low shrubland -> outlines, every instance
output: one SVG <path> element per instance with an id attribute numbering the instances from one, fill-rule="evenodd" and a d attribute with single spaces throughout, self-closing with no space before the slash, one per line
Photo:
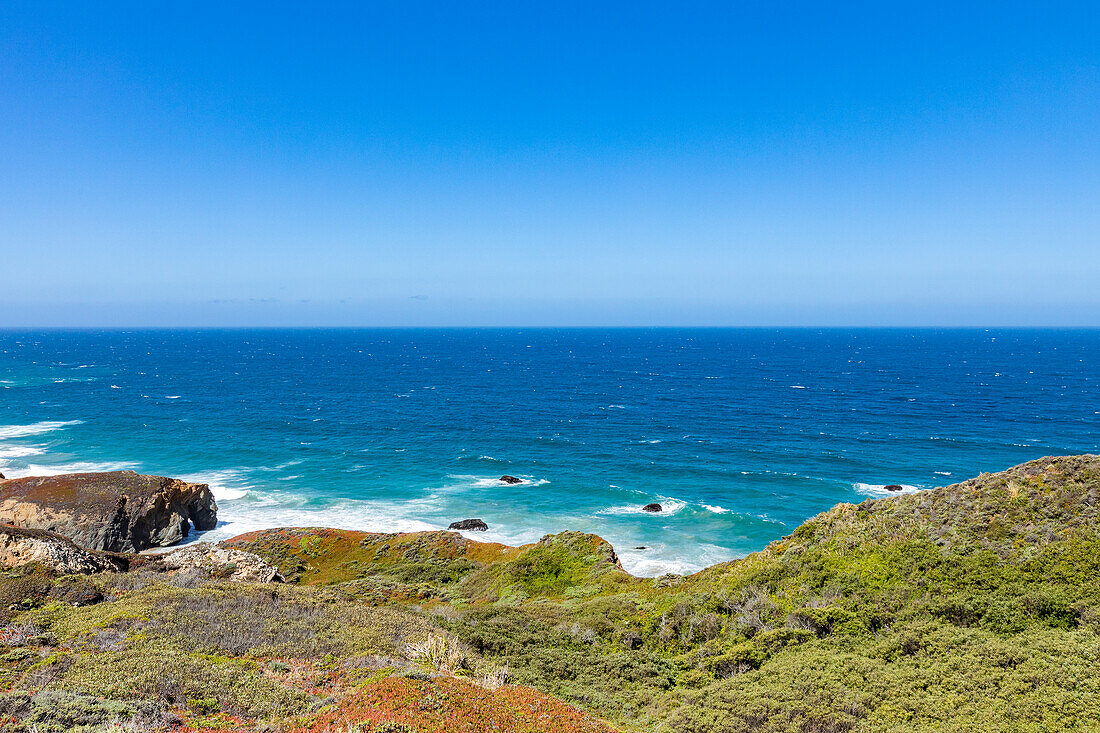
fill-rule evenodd
<path id="1" fill-rule="evenodd" d="M 49 731 L 118 724 L 153 731 L 180 721 L 194 729 L 412 731 L 674 731 L 682 733 L 900 731 L 1076 731 L 1100 727 L 1100 457 L 1046 459 L 943 489 L 835 507 L 759 553 L 685 577 L 635 578 L 622 571 L 610 545 L 591 535 L 567 532 L 521 548 L 474 543 L 450 533 L 387 535 L 304 529 L 253 533 L 231 542 L 277 564 L 289 584 L 258 585 L 144 571 L 58 578 L 36 566 L 7 571 L 0 580 L 0 714 L 11 729 Z"/>

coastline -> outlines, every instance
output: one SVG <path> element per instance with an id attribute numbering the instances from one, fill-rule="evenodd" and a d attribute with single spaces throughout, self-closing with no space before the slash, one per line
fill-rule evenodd
<path id="1" fill-rule="evenodd" d="M 294 508 L 278 507 L 254 489 L 238 488 L 226 483 L 226 471 L 200 472 L 181 474 L 182 480 L 209 485 L 221 509 L 217 524 L 213 529 L 192 532 L 180 545 L 206 542 L 224 543 L 244 535 L 270 530 L 305 528 L 359 532 L 379 535 L 447 532 L 446 521 L 427 521 L 414 515 L 401 516 L 400 502 L 373 502 L 351 499 L 338 500 L 324 510 L 301 505 Z M 700 544 L 689 550 L 691 561 L 682 555 L 670 554 L 659 545 L 649 544 L 642 546 L 608 539 L 624 569 L 639 578 L 654 578 L 665 575 L 693 575 L 716 565 L 742 559 L 779 541 L 784 535 L 775 533 L 757 546 L 734 554 L 724 548 Z M 563 523 L 555 527 L 491 527 L 486 531 L 457 531 L 467 540 L 515 548 L 533 546 L 546 536 L 578 529 Z M 137 462 L 112 462 L 70 461 L 51 464 L 47 453 L 35 453 L 36 458 L 46 462 L 4 473 L 9 479 L 33 475 L 56 476 L 76 472 L 136 470 Z M 685 502 L 651 493 L 639 492 L 639 499 L 656 496 L 665 502 L 662 513 L 655 514 L 644 511 L 642 505 L 616 507 L 608 513 L 647 522 L 676 521 L 678 515 L 688 506 Z M 891 491 L 884 486 L 852 482 L 862 501 L 906 495 L 939 487 L 902 485 Z M 67 425 L 60 421 L 31 426 L 7 426 L 31 435 L 62 429 Z M 509 486 L 496 477 L 475 477 L 480 488 L 504 488 Z M 548 482 L 527 477 L 522 480 L 525 487 L 536 488 Z M 731 511 L 718 506 L 704 506 L 707 512 L 719 515 Z M 789 531 L 794 528 L 766 518 L 778 528 Z M 827 512 L 839 505 L 857 503 L 840 501 L 822 510 Z M 150 553 L 169 552 L 173 547 L 145 550 Z M 589 534 L 603 537 L 598 531 Z M 19 451 L 8 449 L 15 456 Z M 454 521 L 466 518 L 455 516 Z"/>
<path id="2" fill-rule="evenodd" d="M 276 506 L 255 488 L 239 488 L 226 483 L 226 471 L 200 472 L 180 474 L 179 479 L 209 485 L 222 510 L 216 528 L 191 534 L 182 543 L 224 542 L 245 534 L 266 530 L 308 527 L 382 534 L 405 534 L 447 531 L 448 522 L 408 513 L 398 502 L 375 502 L 352 499 L 338 499 L 326 508 L 299 506 Z M 686 550 L 686 554 L 676 554 L 644 537 L 645 524 L 672 521 L 690 505 L 677 499 L 650 492 L 638 492 L 639 502 L 653 497 L 664 503 L 661 513 L 645 512 L 641 504 L 618 506 L 597 513 L 642 521 L 642 547 L 630 541 L 612 542 L 623 567 L 638 577 L 652 578 L 667 574 L 688 575 L 699 572 L 713 565 L 738 559 L 761 550 L 783 535 L 776 534 L 743 552 L 731 552 L 724 548 L 701 543 Z M 578 529 L 560 518 L 556 526 L 491 526 L 485 531 L 458 530 L 468 540 L 514 547 L 535 545 L 544 536 Z M 35 455 L 41 463 L 13 470 L 0 468 L 8 478 L 16 478 L 125 470 L 142 472 L 139 464 L 132 461 L 106 462 L 77 461 L 51 463 L 47 454 L 41 453 Z M 851 482 L 867 498 L 879 498 L 934 488 L 905 486 L 899 491 L 886 491 L 884 487 Z M 507 484 L 492 476 L 473 477 L 481 488 L 506 488 Z M 691 509 L 719 515 L 732 512 L 720 506 L 699 504 Z M 748 519 L 770 523 L 781 529 L 790 529 L 781 522 L 752 514 Z M 548 481 L 524 477 L 523 487 L 537 488 Z M 62 427 L 64 423 L 49 423 L 50 430 Z M 170 548 L 159 548 L 148 552 L 164 552 Z M 466 519 L 456 515 L 452 521 Z"/>
<path id="3" fill-rule="evenodd" d="M 0 332 L 0 465 L 34 473 L 121 468 L 209 483 L 224 506 L 224 538 L 263 526 L 316 525 L 387 531 L 446 528 L 453 521 L 474 517 L 487 521 L 491 540 L 515 545 L 568 529 L 598 534 L 622 549 L 623 562 L 645 575 L 691 571 L 760 549 L 832 505 L 880 495 L 887 484 L 929 488 L 1043 455 L 1096 452 L 1100 447 L 1082 427 L 1092 421 L 1090 374 L 1081 365 L 1100 362 L 1099 341 L 1086 333 L 1052 331 L 705 330 L 285 331 Z M 639 510 L 654 501 L 671 508 L 654 517 Z M 506 473 L 527 481 L 511 488 L 496 481 Z"/>
<path id="4" fill-rule="evenodd" d="M 610 733 L 844 730 L 871 733 L 949 730 L 1000 731 L 1006 719 L 1051 732 L 1100 725 L 1100 697 L 1092 662 L 1100 650 L 1100 514 L 1100 455 L 1046 457 L 940 488 L 832 507 L 756 553 L 685 576 L 637 577 L 624 571 L 614 548 L 596 535 L 565 531 L 520 548 L 468 540 L 454 531 L 378 534 L 323 528 L 287 528 L 249 533 L 230 542 L 175 544 L 178 521 L 206 523 L 216 506 L 207 486 L 126 472 L 0 481 L 0 510 L 24 523 L 44 523 L 96 544 L 90 549 L 46 529 L 0 527 L 0 641 L 9 651 L 0 660 L 0 714 L 11 714 L 15 731 L 97 731 L 113 720 L 150 732 L 167 730 L 314 733 L 336 729 L 442 732 L 448 730 Z M 151 543 L 172 544 L 156 555 L 113 551 Z"/>

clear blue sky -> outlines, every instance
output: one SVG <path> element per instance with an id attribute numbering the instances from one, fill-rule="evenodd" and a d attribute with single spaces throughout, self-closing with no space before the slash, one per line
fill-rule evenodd
<path id="1" fill-rule="evenodd" d="M 358 3 L 317 8 L 314 4 L 0 2 L 0 326 L 283 325 L 1100 325 L 1100 3 L 646 3 Z"/>

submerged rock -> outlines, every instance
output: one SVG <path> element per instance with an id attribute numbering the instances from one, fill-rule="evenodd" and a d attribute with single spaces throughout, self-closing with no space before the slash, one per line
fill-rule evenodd
<path id="1" fill-rule="evenodd" d="M 128 565 L 125 559 L 87 550 L 78 546 L 68 538 L 45 530 L 25 529 L 7 525 L 0 525 L 0 566 L 10 568 L 32 563 L 38 563 L 61 575 L 125 571 Z"/>
<path id="2" fill-rule="evenodd" d="M 451 530 L 484 531 L 488 529 L 488 525 L 481 519 L 467 519 L 465 520 L 457 521 L 450 524 L 448 529 Z"/>
<path id="3" fill-rule="evenodd" d="M 136 552 L 153 547 L 164 547 L 176 544 L 189 534 L 192 525 L 199 530 L 213 529 L 216 523 L 217 506 L 207 484 L 189 483 L 176 479 L 138 474 L 132 471 L 100 472 L 7 480 L 0 488 L 0 521 L 24 528 L 48 530 L 67 537 L 81 547 L 94 550 L 116 552 Z"/>
<path id="4" fill-rule="evenodd" d="M 513 485 L 523 483 L 523 479 L 514 476 L 508 475 L 504 475 L 498 480 L 506 484 Z"/>
<path id="5" fill-rule="evenodd" d="M 198 569 L 211 576 L 235 581 L 258 583 L 283 582 L 283 578 L 278 573 L 277 568 L 269 564 L 256 554 L 231 548 L 225 548 L 209 543 L 194 543 L 162 555 L 158 559 L 168 571 Z"/>
<path id="6" fill-rule="evenodd" d="M 654 513 L 661 512 L 663 509 L 662 505 L 658 503 L 651 503 L 646 505 L 642 508 L 644 512 L 649 512 Z"/>

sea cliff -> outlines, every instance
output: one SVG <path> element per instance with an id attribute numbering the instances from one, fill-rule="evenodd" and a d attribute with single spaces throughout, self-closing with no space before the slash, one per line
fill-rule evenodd
<path id="1" fill-rule="evenodd" d="M 691 575 L 641 579 L 624 572 L 612 547 L 597 536 L 567 531 L 521 547 L 476 542 L 451 532 L 384 534 L 292 527 L 247 534 L 219 545 L 195 545 L 158 557 L 113 552 L 62 522 L 41 529 L 5 529 L 0 582 L 0 712 L 10 730 L 100 730 L 115 724 L 129 730 L 448 731 L 683 731 L 689 733 L 869 731 L 1084 730 L 1100 726 L 1100 509 L 1100 456 L 1049 457 L 947 487 L 832 508 L 756 554 Z M 19 497 L 0 481 L 0 508 Z"/>

